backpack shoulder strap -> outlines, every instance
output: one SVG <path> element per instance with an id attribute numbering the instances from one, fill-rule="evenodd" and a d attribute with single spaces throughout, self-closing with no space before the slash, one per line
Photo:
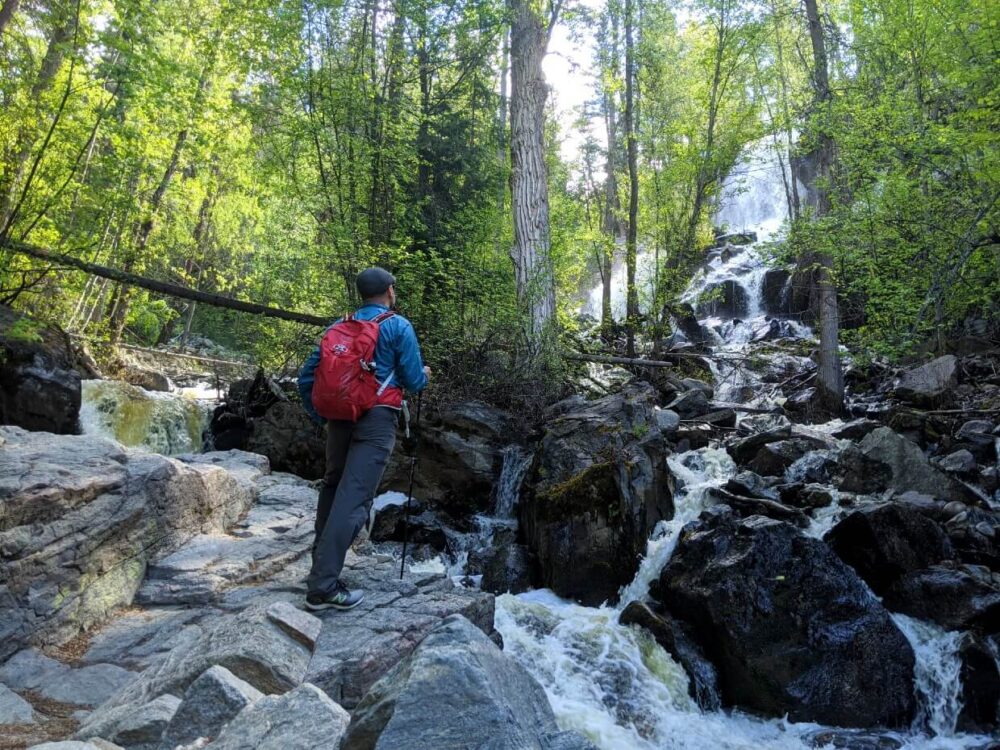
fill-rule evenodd
<path id="1" fill-rule="evenodd" d="M 393 310 L 388 310 L 371 319 L 371 321 L 379 325 L 385 321 L 395 316 L 396 314 Z"/>

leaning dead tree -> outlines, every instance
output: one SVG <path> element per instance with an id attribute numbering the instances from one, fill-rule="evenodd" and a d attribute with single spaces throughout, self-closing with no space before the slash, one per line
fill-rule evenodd
<path id="1" fill-rule="evenodd" d="M 0 241 L 0 247 L 41 260 L 58 267 L 71 268 L 124 284 L 135 286 L 166 295 L 195 301 L 218 307 L 295 322 L 324 327 L 330 323 L 331 318 L 275 308 L 189 288 L 179 285 L 152 279 L 132 273 L 88 262 L 72 256 L 58 253 L 30 244 L 7 239 Z"/>

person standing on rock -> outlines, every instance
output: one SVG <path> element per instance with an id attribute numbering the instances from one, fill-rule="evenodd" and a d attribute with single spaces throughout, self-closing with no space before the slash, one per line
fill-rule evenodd
<path id="1" fill-rule="evenodd" d="M 399 413 L 403 407 L 403 389 L 418 393 L 429 384 L 431 368 L 424 366 L 416 334 L 410 322 L 393 311 L 396 300 L 394 275 L 375 266 L 359 273 L 355 282 L 363 303 L 358 310 L 332 324 L 299 372 L 298 386 L 304 407 L 316 422 L 325 423 L 327 432 L 325 473 L 318 500 L 312 566 L 308 581 L 306 609 L 351 609 L 363 601 L 363 592 L 349 590 L 340 579 L 347 551 L 369 518 L 372 502 L 394 446 Z"/>

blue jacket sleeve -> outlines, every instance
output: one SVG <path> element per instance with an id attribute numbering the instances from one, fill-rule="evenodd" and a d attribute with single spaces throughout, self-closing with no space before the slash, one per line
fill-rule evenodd
<path id="1" fill-rule="evenodd" d="M 320 349 L 318 345 L 306 360 L 299 372 L 297 384 L 302 404 L 311 419 L 318 424 L 322 424 L 326 421 L 319 416 L 313 407 L 311 397 L 312 389 L 315 378 L 315 370 L 319 362 L 320 356 Z"/>
<path id="2" fill-rule="evenodd" d="M 409 322 L 405 320 L 405 325 L 400 327 L 399 337 L 396 349 L 396 359 L 394 369 L 399 383 L 407 390 L 411 392 L 417 392 L 422 390 L 426 387 L 428 380 L 423 370 L 423 361 L 418 341 L 414 329 Z"/>

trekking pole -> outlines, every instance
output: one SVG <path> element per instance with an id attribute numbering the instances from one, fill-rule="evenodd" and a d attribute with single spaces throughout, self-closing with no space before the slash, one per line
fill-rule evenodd
<path id="1" fill-rule="evenodd" d="M 417 461 L 417 449 L 419 438 L 417 430 L 420 420 L 420 416 L 422 397 L 422 392 L 418 392 L 417 401 L 416 417 L 414 423 L 414 436 L 412 445 L 412 449 L 409 478 L 409 486 L 406 505 L 404 512 L 404 525 L 403 544 L 400 574 L 400 580 L 402 580 L 404 575 L 407 545 L 408 539 L 408 517 L 410 513 L 412 499 L 415 474 L 415 469 Z"/>

